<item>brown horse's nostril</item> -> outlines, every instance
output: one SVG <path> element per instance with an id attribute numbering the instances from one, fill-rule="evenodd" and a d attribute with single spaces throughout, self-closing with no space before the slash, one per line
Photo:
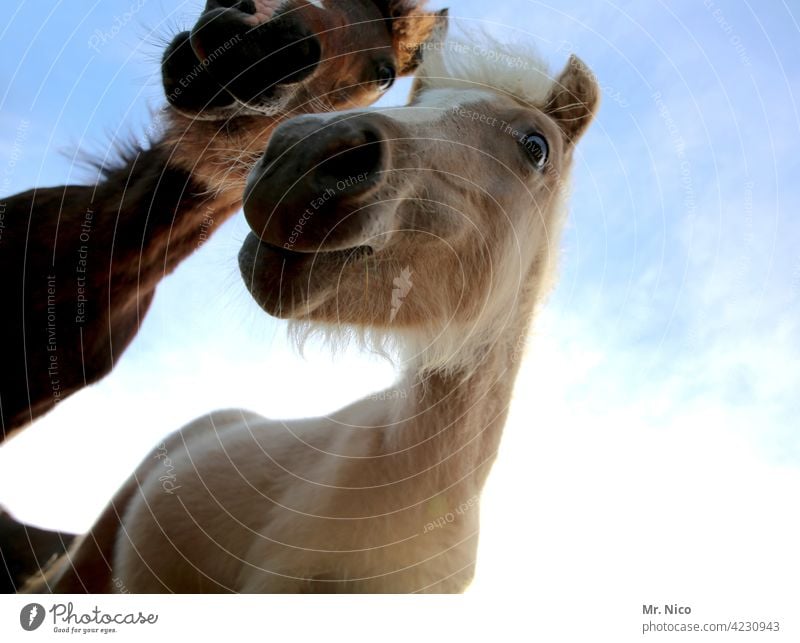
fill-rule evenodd
<path id="1" fill-rule="evenodd" d="M 205 9 L 207 11 L 218 8 L 229 8 L 236 9 L 247 14 L 255 14 L 256 8 L 254 0 L 208 0 Z"/>
<path id="2" fill-rule="evenodd" d="M 165 52 L 162 59 L 162 84 L 169 104 L 180 109 L 195 112 L 216 108 L 227 107 L 235 104 L 234 98 L 217 83 L 201 66 L 191 46 L 189 32 L 182 32 L 175 37 Z"/>
<path id="3" fill-rule="evenodd" d="M 203 67 L 214 79 L 240 101 L 247 103 L 257 103 L 263 98 L 269 98 L 277 86 L 299 82 L 314 73 L 321 59 L 321 47 L 318 39 L 304 27 L 295 14 L 290 13 L 278 15 L 266 22 L 254 27 L 246 22 L 247 15 L 238 5 L 233 8 L 217 7 L 205 12 L 191 32 L 191 44 Z"/>

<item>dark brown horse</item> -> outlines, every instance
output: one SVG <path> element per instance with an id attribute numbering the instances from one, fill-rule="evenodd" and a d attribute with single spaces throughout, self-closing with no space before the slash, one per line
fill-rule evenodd
<path id="1" fill-rule="evenodd" d="M 45 530 L 21 524 L 0 508 L 0 593 L 4 594 L 15 593 L 32 574 L 45 567 L 53 558 L 63 555 L 75 539 L 75 535 Z"/>
<path id="2" fill-rule="evenodd" d="M 0 441 L 54 407 L 58 402 L 108 374 L 137 333 L 159 283 L 240 207 L 245 179 L 276 125 L 288 116 L 304 112 L 339 109 L 372 103 L 390 86 L 397 75 L 411 73 L 417 65 L 419 49 L 430 34 L 438 15 L 422 11 L 423 0 L 361 0 L 310 2 L 304 0 L 210 1 L 193 31 L 179 34 L 167 49 L 161 66 L 168 103 L 165 134 L 146 148 L 130 148 L 114 166 L 100 167 L 95 185 L 73 185 L 33 190 L 4 199 L 4 232 L 0 241 L 0 301 L 4 302 L 0 325 Z"/>

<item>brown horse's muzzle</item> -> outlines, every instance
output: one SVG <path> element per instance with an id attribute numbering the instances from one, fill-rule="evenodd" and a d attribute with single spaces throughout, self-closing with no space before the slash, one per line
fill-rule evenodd
<path id="1" fill-rule="evenodd" d="M 255 235 L 270 245 L 295 252 L 311 252 L 340 250 L 363 245 L 366 237 L 379 231 L 379 203 L 365 203 L 365 199 L 384 183 L 390 163 L 390 150 L 386 119 L 375 113 L 341 115 L 326 119 L 315 116 L 298 117 L 283 124 L 276 130 L 260 163 L 252 170 L 245 193 L 244 209 L 247 220 Z"/>
<path id="2" fill-rule="evenodd" d="M 280 86 L 297 83 L 314 73 L 321 59 L 321 47 L 318 39 L 303 22 L 303 11 L 289 10 L 278 13 L 266 22 L 253 26 L 248 19 L 254 10 L 251 1 L 209 0 L 203 13 L 191 32 L 183 32 L 175 38 L 165 53 L 162 62 L 162 79 L 169 102 L 175 107 L 194 112 L 233 105 L 236 101 L 256 107 L 269 101 Z"/>

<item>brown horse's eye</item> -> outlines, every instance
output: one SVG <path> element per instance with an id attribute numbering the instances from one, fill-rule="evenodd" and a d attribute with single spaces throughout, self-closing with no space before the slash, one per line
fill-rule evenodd
<path id="1" fill-rule="evenodd" d="M 396 78 L 396 69 L 390 64 L 381 64 L 378 69 L 376 82 L 379 90 L 383 92 L 388 91 L 394 83 Z"/>

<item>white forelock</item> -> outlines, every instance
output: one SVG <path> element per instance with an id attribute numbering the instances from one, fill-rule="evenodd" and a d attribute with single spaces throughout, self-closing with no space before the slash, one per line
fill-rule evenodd
<path id="1" fill-rule="evenodd" d="M 520 101 L 533 106 L 541 106 L 546 102 L 555 82 L 545 62 L 534 47 L 529 43 L 502 42 L 483 31 L 464 35 L 452 36 L 443 41 L 423 45 L 423 63 L 418 75 L 426 78 L 427 87 L 449 87 L 487 90 L 510 95 Z"/>

